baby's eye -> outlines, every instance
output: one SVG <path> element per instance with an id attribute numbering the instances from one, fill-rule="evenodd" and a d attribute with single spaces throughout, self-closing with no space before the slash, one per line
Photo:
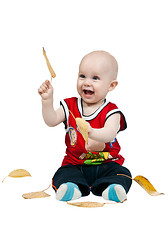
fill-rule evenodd
<path id="1" fill-rule="evenodd" d="M 81 78 L 85 78 L 85 75 L 81 74 L 80 77 Z"/>
<path id="2" fill-rule="evenodd" d="M 99 77 L 98 76 L 94 76 L 93 79 L 95 80 L 99 80 Z"/>

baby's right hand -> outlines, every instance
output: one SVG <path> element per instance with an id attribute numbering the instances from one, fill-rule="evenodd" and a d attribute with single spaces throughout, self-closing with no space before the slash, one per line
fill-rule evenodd
<path id="1" fill-rule="evenodd" d="M 52 99 L 53 95 L 53 88 L 49 80 L 46 80 L 40 87 L 38 90 L 38 92 L 41 96 L 43 100 L 45 100 Z"/>

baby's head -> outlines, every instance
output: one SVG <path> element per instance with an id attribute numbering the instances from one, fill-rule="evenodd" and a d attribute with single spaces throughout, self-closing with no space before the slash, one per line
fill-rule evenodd
<path id="1" fill-rule="evenodd" d="M 97 103 L 102 101 L 103 102 L 108 92 L 113 90 L 117 85 L 118 84 L 117 80 L 118 66 L 117 62 L 114 57 L 107 52 L 103 51 L 95 51 L 88 54 L 82 59 L 80 64 L 79 67 L 79 72 L 77 84 L 77 88 L 78 92 L 81 97 L 86 103 L 91 104 Z"/>

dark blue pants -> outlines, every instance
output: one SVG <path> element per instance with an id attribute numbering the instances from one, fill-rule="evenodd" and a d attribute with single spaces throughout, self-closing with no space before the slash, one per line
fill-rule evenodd
<path id="1" fill-rule="evenodd" d="M 78 185 L 79 188 L 82 194 L 82 196 L 86 196 L 90 194 L 90 190 L 94 195 L 101 196 L 103 191 L 111 184 L 119 184 L 123 186 L 127 194 L 131 186 L 132 182 L 132 180 L 131 179 L 124 176 L 119 176 L 116 174 L 123 174 L 127 175 L 131 177 L 131 175 L 130 171 L 126 168 L 114 162 L 107 162 L 109 163 L 104 163 L 100 165 L 68 165 L 60 167 L 55 174 L 53 178 L 53 186 L 54 190 L 57 190 L 61 184 L 68 182 L 72 182 Z"/>

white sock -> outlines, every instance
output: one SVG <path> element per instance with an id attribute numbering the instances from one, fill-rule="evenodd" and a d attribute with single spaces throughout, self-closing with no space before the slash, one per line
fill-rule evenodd
<path id="1" fill-rule="evenodd" d="M 117 202 L 122 202 L 127 199 L 127 197 L 125 189 L 123 188 L 124 187 L 118 184 L 112 184 L 110 185 L 103 191 L 102 196 L 105 200 L 109 200 Z"/>
<path id="2" fill-rule="evenodd" d="M 61 184 L 56 193 L 56 199 L 62 201 L 68 201 L 77 199 L 81 197 L 82 195 L 77 185 L 71 182 L 66 182 L 68 183 Z"/>

